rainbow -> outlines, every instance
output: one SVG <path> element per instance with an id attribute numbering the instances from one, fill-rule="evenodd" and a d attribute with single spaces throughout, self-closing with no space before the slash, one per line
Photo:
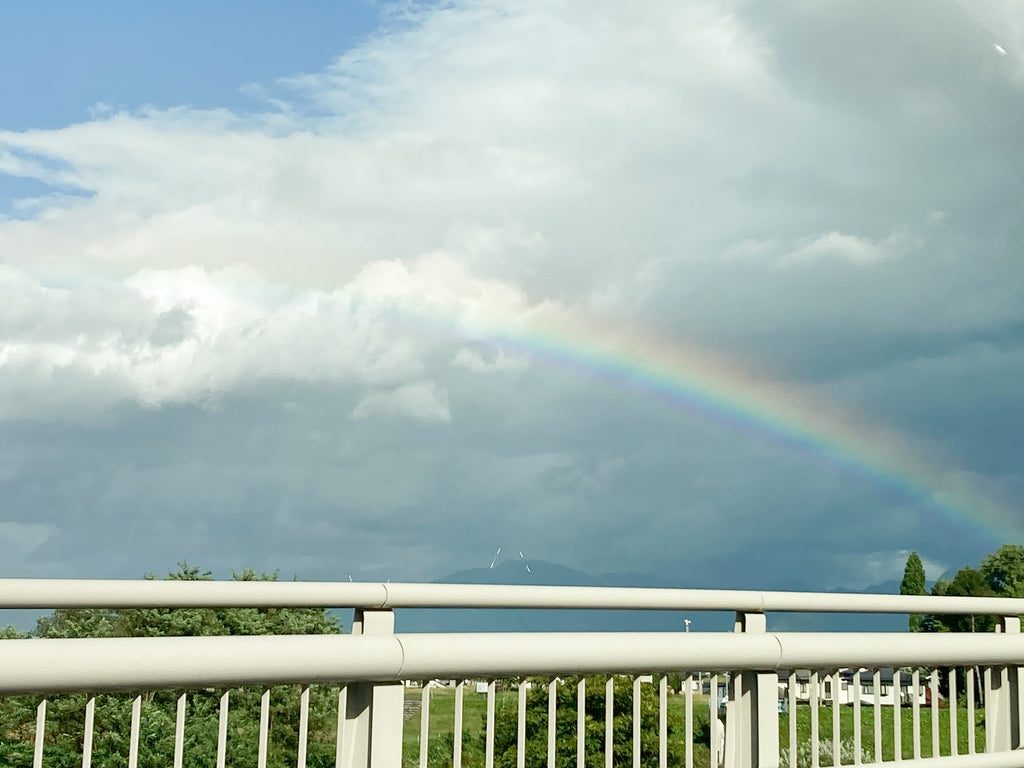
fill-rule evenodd
<path id="1" fill-rule="evenodd" d="M 485 344 L 626 390 L 646 396 L 720 424 L 736 432 L 755 435 L 809 459 L 867 479 L 879 488 L 894 491 L 901 502 L 977 528 L 999 542 L 1020 539 L 1024 526 L 1016 506 L 980 488 L 969 473 L 958 470 L 947 458 L 933 458 L 912 440 L 860 414 L 847 413 L 807 391 L 760 376 L 706 350 L 690 347 L 657 337 L 648 330 L 590 318 L 584 319 L 554 305 L 543 304 L 528 312 L 525 319 L 488 315 L 471 317 L 406 300 L 381 304 L 380 297 L 355 291 L 355 304 L 366 302 L 412 334 L 428 333 L 466 344 Z M 59 275 L 46 275 L 48 284 L 66 285 L 77 280 L 68 269 Z"/>
<path id="2" fill-rule="evenodd" d="M 968 474 L 938 459 L 925 459 L 925 452 L 910 439 L 859 414 L 847 413 L 795 386 L 769 381 L 705 350 L 690 348 L 655 337 L 649 331 L 576 318 L 559 313 L 510 330 L 507 325 L 477 326 L 473 332 L 456 332 L 463 340 L 485 343 L 650 397 L 714 421 L 734 431 L 757 435 L 813 460 L 868 479 L 878 487 L 894 491 L 901 502 L 970 526 L 1001 542 L 1020 537 L 1021 524 L 1011 505 L 979 489 Z"/>

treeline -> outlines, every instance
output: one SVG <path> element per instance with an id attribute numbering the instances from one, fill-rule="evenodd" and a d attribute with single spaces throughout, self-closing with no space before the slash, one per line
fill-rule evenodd
<path id="1" fill-rule="evenodd" d="M 229 635 L 336 634 L 342 629 L 337 619 L 325 609 L 266 608 L 262 609 L 59 609 L 38 619 L 35 631 L 23 634 L 10 627 L 0 628 L 0 639 L 27 638 L 147 637 Z M 85 694 L 48 697 L 43 763 L 49 768 L 75 768 L 81 765 L 84 729 Z M 133 693 L 98 694 L 96 702 L 92 763 L 96 768 L 121 768 L 127 764 Z M 143 692 L 138 768 L 166 768 L 173 754 L 177 692 Z M 29 768 L 33 763 L 33 749 L 38 695 L 0 698 L 0 767 Z M 218 734 L 220 690 L 208 689 L 188 693 L 183 765 L 196 767 L 213 765 Z M 257 758 L 261 690 L 233 688 L 229 695 L 228 765 L 255 766 Z M 299 686 L 278 686 L 271 689 L 268 766 L 294 766 L 299 726 Z M 318 686 L 311 691 L 307 766 L 314 768 L 333 766 L 338 687 Z M 182 562 L 177 571 L 165 577 L 172 580 L 211 580 L 213 574 Z M 247 569 L 232 576 L 239 581 L 275 581 L 279 576 Z"/>
<path id="2" fill-rule="evenodd" d="M 334 634 L 343 630 L 336 618 L 324 609 L 59 609 L 39 619 L 33 633 L 20 633 L 12 627 L 0 628 L 0 639 L 299 634 Z M 92 764 L 96 768 L 121 768 L 128 763 L 132 701 L 140 692 L 142 697 L 138 768 L 167 768 L 173 754 L 178 691 L 147 691 L 96 695 Z M 86 694 L 48 696 L 43 761 L 46 768 L 78 768 L 82 763 Z M 221 689 L 188 691 L 183 763 L 186 768 L 207 768 L 215 763 Z M 0 767 L 31 768 L 39 696 L 0 697 Z M 243 688 L 229 691 L 227 766 L 252 766 L 257 762 L 261 689 Z M 271 687 L 268 768 L 294 767 L 298 748 L 300 686 Z M 335 764 L 338 686 L 317 685 L 311 688 L 306 766 L 310 768 L 327 768 Z M 527 694 L 526 745 L 528 765 L 541 765 L 547 761 L 547 679 L 536 678 Z M 557 687 L 557 767 L 576 766 L 576 684 L 580 678 L 567 678 Z M 604 766 L 605 677 L 586 679 L 586 768 Z M 613 740 L 616 764 L 629 764 L 632 752 L 632 684 L 627 678 L 614 679 Z M 495 767 L 512 768 L 517 764 L 517 721 L 515 697 L 502 696 L 498 702 L 495 735 Z M 657 768 L 657 700 L 648 694 L 641 698 L 643 768 Z M 482 728 L 463 734 L 463 766 L 484 768 L 485 736 Z M 450 731 L 432 734 L 427 751 L 431 766 L 452 766 L 453 737 Z M 670 763 L 682 763 L 683 721 L 680 712 L 669 712 Z M 708 725 L 706 713 L 700 710 L 695 717 L 695 756 L 707 762 Z M 167 580 L 211 580 L 212 574 L 184 562 Z M 232 575 L 237 581 L 277 580 L 277 575 L 246 570 Z M 412 767 L 419 761 L 416 744 L 407 744 L 402 764 Z M 678 686 L 678 675 L 669 679 Z"/>
<path id="3" fill-rule="evenodd" d="M 919 595 L 1024 598 L 1024 545 L 1005 544 L 983 558 L 977 568 L 966 566 L 957 571 L 952 579 L 939 578 L 934 584 L 930 592 L 926 590 L 925 572 L 919 555 L 914 551 L 909 555 L 900 588 L 900 594 Z M 909 623 L 910 631 L 939 632 L 992 632 L 998 617 L 982 615 L 936 615 L 910 616 Z"/>
<path id="4" fill-rule="evenodd" d="M 59 609 L 39 619 L 34 633 L 21 633 L 10 627 L 0 629 L 0 638 L 164 637 L 169 636 L 294 634 L 330 634 L 342 631 L 337 619 L 324 609 Z M 85 693 L 48 697 L 43 763 L 49 768 L 76 768 L 81 765 L 84 731 Z M 96 695 L 92 764 L 97 768 L 122 768 L 128 761 L 133 692 Z M 172 757 L 178 691 L 143 692 L 138 768 L 166 768 Z M 32 766 L 38 696 L 0 697 L 0 767 L 25 768 Z M 206 768 L 215 762 L 221 690 L 211 689 L 188 692 L 183 765 Z M 253 766 L 257 760 L 261 690 L 231 689 L 228 724 L 227 766 Z M 300 687 L 278 686 L 271 689 L 268 767 L 294 766 L 298 747 Z M 320 686 L 311 688 L 307 757 L 308 768 L 326 768 L 335 764 L 338 686 Z M 557 687 L 557 768 L 576 766 L 576 678 L 568 678 Z M 586 768 L 604 765 L 605 677 L 586 680 Z M 547 725 L 547 680 L 536 679 L 529 691 L 526 724 L 527 764 L 538 765 L 546 763 Z M 613 743 L 616 763 L 629 763 L 632 751 L 632 684 L 625 678 L 614 679 Z M 495 765 L 499 768 L 514 768 L 517 762 L 516 697 L 499 698 L 495 737 Z M 641 697 L 643 768 L 656 768 L 658 708 L 654 696 Z M 485 748 L 483 728 L 463 736 L 463 764 L 469 768 L 483 768 Z M 427 748 L 431 766 L 451 766 L 453 737 L 451 732 L 434 733 Z M 682 763 L 683 717 L 673 710 L 669 715 L 670 763 Z M 699 711 L 695 719 L 695 756 L 706 763 L 708 732 L 707 714 Z M 211 580 L 211 573 L 182 562 L 178 570 L 165 578 L 173 580 Z M 247 570 L 232 575 L 237 581 L 276 580 L 278 575 Z M 403 764 L 413 766 L 419 754 L 403 754 Z M 418 753 L 416 745 L 407 745 L 406 752 Z"/>
<path id="5" fill-rule="evenodd" d="M 909 554 L 900 588 L 901 594 L 947 596 L 1024 598 L 1024 546 L 1007 544 L 982 558 L 978 567 L 965 566 L 956 572 L 952 579 L 939 578 L 928 593 L 926 589 L 925 572 L 920 558 L 916 552 Z M 909 616 L 910 631 L 927 632 L 994 632 L 999 617 L 991 615 L 927 614 Z M 968 667 L 957 667 L 955 697 L 966 695 Z M 979 705 L 984 703 L 984 689 L 980 667 L 974 667 L 974 696 Z M 949 670 L 939 670 L 939 689 L 943 696 L 950 697 Z"/>

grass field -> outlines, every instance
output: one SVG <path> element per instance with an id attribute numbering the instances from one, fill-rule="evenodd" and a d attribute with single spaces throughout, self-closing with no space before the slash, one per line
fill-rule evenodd
<path id="1" fill-rule="evenodd" d="M 441 768 L 452 763 L 454 715 L 454 690 L 434 689 L 431 694 L 429 732 L 428 765 Z M 479 742 L 482 738 L 487 696 L 476 693 L 467 685 L 464 694 L 463 717 L 464 741 Z M 419 755 L 420 714 L 418 710 L 405 721 L 403 739 L 403 762 L 408 766 L 418 765 Z M 874 714 L 872 706 L 862 706 L 861 711 L 862 752 L 866 761 L 874 761 Z M 803 744 L 800 765 L 808 759 L 811 730 L 811 709 L 803 704 L 797 708 L 797 742 Z M 901 709 L 901 755 L 908 759 L 914 757 L 913 714 L 911 707 Z M 892 707 L 883 707 L 881 715 L 883 760 L 892 760 L 895 746 Z M 685 696 L 671 695 L 668 702 L 668 719 L 675 738 L 681 738 L 685 712 Z M 851 752 L 854 736 L 854 712 L 851 706 L 840 708 L 840 731 L 842 741 L 848 742 L 845 761 L 852 761 Z M 931 708 L 922 706 L 920 711 L 921 757 L 932 757 Z M 694 731 L 707 734 L 708 702 L 707 696 L 694 696 Z M 939 714 L 940 754 L 950 755 L 949 709 L 940 709 Z M 959 708 L 957 750 L 959 754 L 967 754 L 969 726 L 966 708 Z M 832 709 L 822 706 L 819 710 L 819 743 L 832 737 Z M 783 753 L 789 749 L 789 715 L 783 712 L 779 717 L 779 738 Z M 694 744 L 694 765 L 705 766 L 710 762 L 706 736 L 704 742 Z M 985 740 L 982 712 L 975 712 L 976 749 L 983 752 Z M 503 704 L 515 707 L 515 691 L 498 691 L 496 698 L 497 710 L 501 710 Z M 831 765 L 831 746 L 823 743 L 820 756 L 822 765 Z M 409 689 L 405 695 L 408 702 L 420 702 L 420 689 Z"/>
<path id="2" fill-rule="evenodd" d="M 861 726 L 862 750 L 869 760 L 874 760 L 875 749 L 874 726 L 874 714 L 872 706 L 861 706 Z M 893 760 L 895 748 L 893 707 L 883 707 L 881 713 L 882 745 L 882 756 L 884 760 Z M 913 713 L 910 707 L 900 709 L 901 736 L 901 756 L 908 759 L 914 757 L 913 722 Z M 920 713 L 920 743 L 922 757 L 933 757 L 932 726 L 931 709 L 922 706 Z M 957 754 L 967 754 L 970 725 L 967 709 L 962 707 L 957 710 Z M 950 713 L 949 709 L 939 709 L 939 752 L 942 756 L 951 754 L 949 725 Z M 809 742 L 811 731 L 811 710 L 809 706 L 800 706 L 797 710 L 797 742 Z M 851 706 L 840 707 L 840 731 L 843 741 L 854 742 L 854 711 Z M 832 708 L 822 706 L 819 710 L 819 739 L 832 738 Z M 984 751 L 985 736 L 982 713 L 976 711 L 974 727 L 977 751 Z M 789 715 L 780 713 L 780 743 L 785 750 L 789 742 Z"/>

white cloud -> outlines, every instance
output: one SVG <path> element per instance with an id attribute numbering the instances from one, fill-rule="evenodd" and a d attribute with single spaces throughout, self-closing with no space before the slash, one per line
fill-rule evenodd
<path id="1" fill-rule="evenodd" d="M 359 420 L 382 416 L 394 416 L 410 418 L 419 422 L 449 424 L 452 418 L 449 408 L 447 394 L 433 382 L 422 381 L 404 385 L 388 392 L 375 392 L 362 399 L 352 411 L 352 417 Z"/>
<path id="2" fill-rule="evenodd" d="M 831 231 L 805 242 L 779 260 L 779 265 L 783 266 L 831 260 L 844 261 L 859 267 L 869 267 L 904 254 L 914 241 L 905 231 L 897 231 L 880 240 L 874 240 L 843 232 Z M 740 253 L 749 253 L 748 249 L 741 249 Z"/>
<path id="3" fill-rule="evenodd" d="M 498 372 L 519 369 L 526 365 L 526 360 L 521 356 L 514 355 L 500 348 L 490 348 L 484 349 L 461 347 L 456 353 L 452 360 L 452 366 L 461 367 L 479 373 Z"/>
<path id="4" fill-rule="evenodd" d="M 237 267 L 214 271 L 195 266 L 169 270 L 143 270 L 123 280 L 90 280 L 65 288 L 51 288 L 16 268 L 0 266 L 0 390 L 4 394 L 0 418 L 88 418 L 123 399 L 153 406 L 174 402 L 201 402 L 262 379 L 314 382 L 337 381 L 359 386 L 394 386 L 421 377 L 427 357 L 436 346 L 523 322 L 532 309 L 521 293 L 499 281 L 473 276 L 462 264 L 440 253 L 406 264 L 396 261 L 368 263 L 349 283 L 332 291 L 308 290 L 271 282 L 249 268 Z M 391 399 L 407 409 L 426 391 L 418 383 L 408 390 L 399 386 Z M 435 406 L 418 409 L 426 420 L 448 420 L 447 406 L 438 395 Z M 373 413 L 380 398 L 373 394 L 357 414 Z"/>

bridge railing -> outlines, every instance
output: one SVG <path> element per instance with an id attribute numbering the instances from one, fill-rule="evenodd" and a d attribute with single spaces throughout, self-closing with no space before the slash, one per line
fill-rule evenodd
<path id="1" fill-rule="evenodd" d="M 632 766 L 681 764 L 692 768 L 701 749 L 710 768 L 878 763 L 885 759 L 938 766 L 1024 766 L 1024 640 L 1018 615 L 1024 612 L 1024 600 L 766 592 L 522 586 L 265 582 L 0 580 L 0 608 L 184 608 L 355 607 L 352 635 L 314 635 L 0 640 L 0 695 L 39 695 L 32 764 L 44 766 L 47 696 L 85 691 L 81 752 L 83 768 L 90 768 L 97 692 L 178 690 L 171 765 L 182 768 L 189 691 L 221 689 L 216 765 L 230 763 L 229 690 L 244 686 L 262 690 L 257 768 L 266 766 L 271 687 L 295 683 L 302 687 L 295 765 L 306 766 L 310 685 L 339 684 L 334 763 L 341 768 L 396 768 L 417 763 L 403 746 L 405 681 L 454 680 L 454 712 L 451 767 L 462 768 L 465 680 L 477 680 L 485 689 L 483 766 L 494 768 L 498 680 L 515 679 L 516 766 L 533 768 L 526 746 L 528 677 L 547 681 L 547 766 L 556 766 L 565 750 L 556 732 L 558 687 L 571 677 L 576 687 L 576 765 L 584 768 L 595 747 L 587 744 L 586 675 L 606 675 L 600 714 L 604 716 L 603 763 L 608 768 L 625 759 L 615 744 L 615 681 L 619 675 L 631 678 L 632 737 L 628 756 Z M 735 611 L 735 632 L 394 633 L 394 608 L 514 608 Z M 997 633 L 959 634 L 768 632 L 766 613 L 772 611 L 998 615 Z M 669 704 L 668 674 L 679 675 L 683 749 L 670 751 Z M 430 688 L 422 687 L 418 766 L 428 768 Z M 657 699 L 657 747 L 641 733 L 641 700 L 648 696 Z M 136 768 L 143 697 L 134 697 L 127 764 Z M 965 683 L 966 710 L 961 712 L 956 695 L 958 680 Z M 695 739 L 697 712 L 707 713 L 707 727 Z M 801 737 L 797 722 L 805 718 L 811 733 Z M 0 739 L 17 737 L 0 725 Z M 831 709 L 831 728 L 821 723 Z M 984 729 L 975 735 L 979 715 Z"/>

